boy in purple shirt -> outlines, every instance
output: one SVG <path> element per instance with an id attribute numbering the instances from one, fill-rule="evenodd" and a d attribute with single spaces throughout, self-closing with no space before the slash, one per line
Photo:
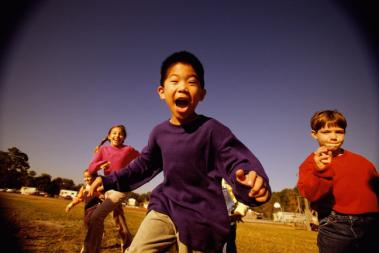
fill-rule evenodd
<path id="1" fill-rule="evenodd" d="M 147 146 L 142 150 L 141 155 L 123 169 L 105 177 L 98 177 L 92 185 L 93 189 L 102 184 L 106 190 L 111 189 L 122 191 L 132 191 L 149 181 L 163 170 L 164 181 L 153 190 L 150 201 L 147 214 L 140 226 L 130 246 L 125 252 L 132 253 L 139 252 L 143 253 L 162 252 L 220 252 L 227 239 L 230 228 L 230 222 L 221 187 L 221 181 L 223 177 L 232 187 L 236 197 L 240 201 L 251 206 L 261 205 L 269 200 L 271 193 L 268 178 L 261 164 L 246 146 L 238 140 L 228 128 L 214 119 L 196 113 L 195 110 L 199 102 L 203 100 L 206 94 L 204 87 L 204 70 L 200 61 L 192 53 L 181 51 L 170 55 L 163 63 L 161 69 L 161 81 L 157 91 L 161 99 L 167 103 L 171 113 L 170 119 L 156 126 L 150 134 Z"/>

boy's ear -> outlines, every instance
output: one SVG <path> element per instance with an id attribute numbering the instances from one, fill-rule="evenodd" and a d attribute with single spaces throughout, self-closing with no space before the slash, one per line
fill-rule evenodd
<path id="1" fill-rule="evenodd" d="M 159 85 L 156 90 L 157 90 L 157 92 L 161 100 L 165 100 L 164 87 L 160 85 Z"/>
<path id="2" fill-rule="evenodd" d="M 317 140 L 318 139 L 317 134 L 318 133 L 314 130 L 311 131 L 311 136 L 315 139 Z"/>
<path id="3" fill-rule="evenodd" d="M 205 88 L 202 90 L 202 93 L 200 97 L 200 101 L 203 101 L 204 97 L 205 98 L 207 91 Z"/>

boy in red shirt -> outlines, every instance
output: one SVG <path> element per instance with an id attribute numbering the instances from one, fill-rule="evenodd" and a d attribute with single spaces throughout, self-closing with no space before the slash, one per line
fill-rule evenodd
<path id="1" fill-rule="evenodd" d="M 347 123 L 345 117 L 338 111 L 325 110 L 320 112 L 316 112 L 311 119 L 312 137 L 318 141 L 320 147 L 305 160 L 300 166 L 298 183 L 297 184 L 300 194 L 309 200 L 312 208 L 318 212 L 319 220 L 319 230 L 317 242 L 320 253 L 365 252 L 377 252 L 377 230 L 379 226 L 379 194 L 378 187 L 379 177 L 374 165 L 364 157 L 341 148 L 344 141 Z"/>

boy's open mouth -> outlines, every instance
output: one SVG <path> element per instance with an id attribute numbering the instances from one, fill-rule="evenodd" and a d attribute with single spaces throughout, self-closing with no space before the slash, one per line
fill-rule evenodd
<path id="1" fill-rule="evenodd" d="M 175 101 L 175 105 L 178 107 L 183 108 L 188 107 L 189 103 L 189 100 L 182 98 L 177 99 Z"/>

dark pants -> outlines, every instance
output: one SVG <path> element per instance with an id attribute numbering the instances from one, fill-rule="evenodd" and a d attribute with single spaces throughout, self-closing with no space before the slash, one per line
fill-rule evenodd
<path id="1" fill-rule="evenodd" d="M 379 234 L 379 214 L 365 215 L 346 215 L 333 212 L 331 214 L 319 220 L 319 229 L 317 242 L 320 253 L 357 253 L 378 252 Z"/>
<path id="2" fill-rule="evenodd" d="M 233 222 L 230 227 L 230 233 L 229 233 L 227 241 L 225 247 L 224 245 L 223 253 L 237 253 L 236 242 L 236 229 L 237 223 L 235 223 Z"/>

